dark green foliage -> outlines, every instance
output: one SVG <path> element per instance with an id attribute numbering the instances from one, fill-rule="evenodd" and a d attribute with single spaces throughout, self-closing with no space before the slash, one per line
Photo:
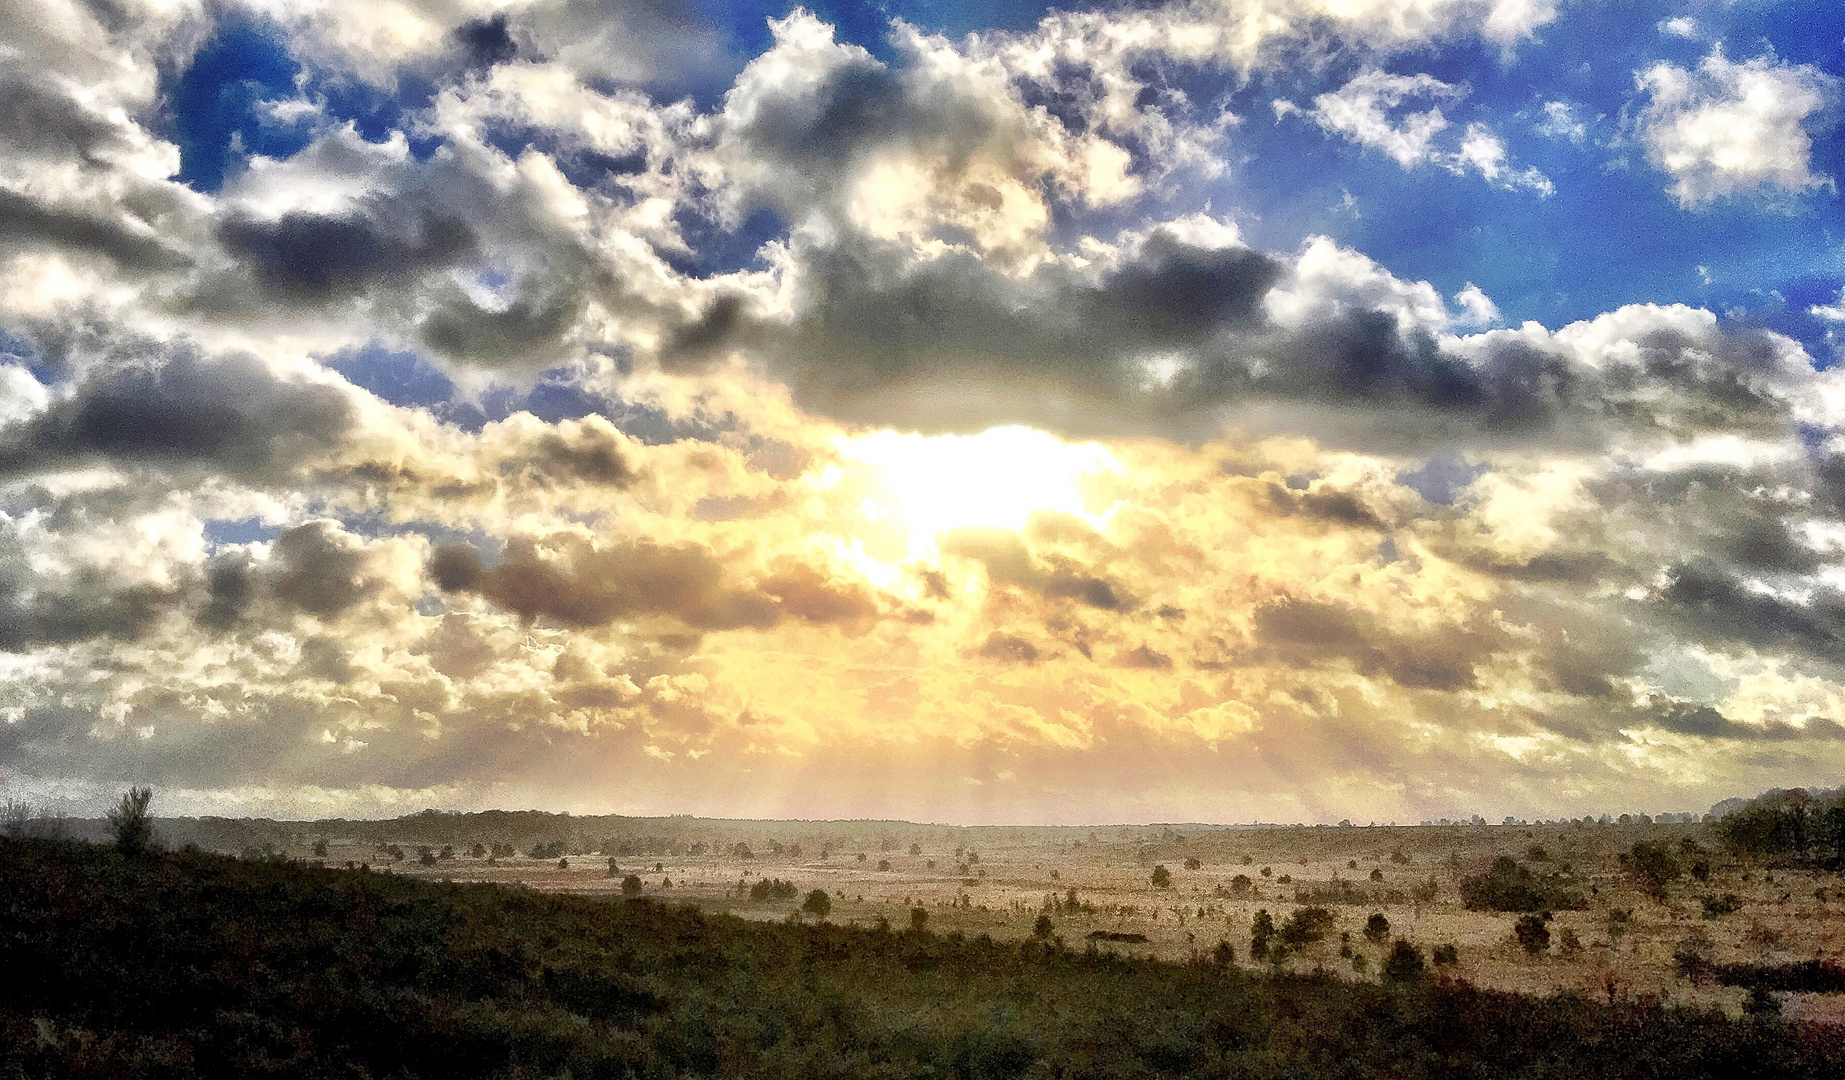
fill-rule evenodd
<path id="1" fill-rule="evenodd" d="M 750 900 L 757 902 L 764 902 L 772 900 L 792 900 L 798 893 L 798 889 L 792 882 L 776 879 L 764 878 L 751 886 L 749 890 Z"/>
<path id="2" fill-rule="evenodd" d="M 1306 945 L 1322 941 L 1331 931 L 1334 920 L 1332 913 L 1327 908 L 1314 906 L 1298 909 L 1283 923 L 1278 932 L 1278 939 L 1290 950 L 1297 950 Z"/>
<path id="3" fill-rule="evenodd" d="M 1529 955 L 1534 956 L 1550 947 L 1551 936 L 1545 918 L 1539 915 L 1523 915 L 1514 923 L 1513 936 L 1522 949 Z"/>
<path id="4" fill-rule="evenodd" d="M 911 930 L 921 933 L 925 929 L 928 917 L 927 910 L 919 906 L 911 909 L 910 914 Z"/>
<path id="5" fill-rule="evenodd" d="M 1155 865 L 1151 875 L 1151 884 L 1156 888 L 1168 888 L 1171 883 L 1171 874 L 1164 865 Z"/>
<path id="6" fill-rule="evenodd" d="M 1727 815 L 1716 823 L 1716 832 L 1734 852 L 1760 857 L 1814 858 L 1837 865 L 1845 862 L 1845 796 L 1835 795 L 1822 799 L 1811 798 L 1805 790 L 1774 791 Z"/>
<path id="7" fill-rule="evenodd" d="M 1364 935 L 1368 941 L 1381 946 L 1389 937 L 1391 928 L 1388 918 L 1380 912 L 1373 914 L 1367 919 L 1364 930 Z"/>
<path id="8" fill-rule="evenodd" d="M 1041 913 L 1036 918 L 1033 929 L 1033 936 L 1040 939 L 1050 938 L 1054 930 L 1053 921 L 1048 914 Z"/>
<path id="9" fill-rule="evenodd" d="M 1245 1077 L 1254 1079 L 1647 1078 L 1845 1077 L 1845 1034 L 1835 1029 L 1750 1021 L 1641 1003 L 1610 1007 L 1577 996 L 1521 997 L 1425 980 L 1415 947 L 1399 941 L 1379 986 L 1323 976 L 1255 975 L 1215 962 L 1180 964 L 990 940 L 704 915 L 690 907 L 578 897 L 180 852 L 129 859 L 112 849 L 38 840 L 0 840 L 0 1077 L 230 1077 L 448 1078 L 629 1077 Z"/>
<path id="10" fill-rule="evenodd" d="M 1469 876 L 1459 884 L 1464 906 L 1470 910 L 1490 910 L 1510 912 L 1532 912 L 1548 910 L 1578 910 L 1587 908 L 1587 901 L 1564 874 L 1540 875 L 1510 857 L 1502 856 L 1495 859 L 1485 874 Z"/>
<path id="11" fill-rule="evenodd" d="M 1261 909 L 1253 916 L 1251 935 L 1251 958 L 1258 961 L 1266 959 L 1269 953 L 1270 943 L 1276 933 L 1272 917 L 1266 909 Z"/>
<path id="12" fill-rule="evenodd" d="M 1455 965 L 1459 963 L 1457 946 L 1452 943 L 1443 943 L 1435 946 L 1432 951 L 1432 963 L 1438 967 Z"/>
<path id="13" fill-rule="evenodd" d="M 1220 966 L 1228 966 L 1233 964 L 1235 960 L 1235 952 L 1233 946 L 1227 941 L 1220 940 L 1214 948 L 1212 955 L 1213 962 Z"/>
<path id="14" fill-rule="evenodd" d="M 1239 873 L 1231 880 L 1231 894 L 1238 896 L 1246 895 L 1252 887 L 1252 880 L 1245 874 Z"/>
<path id="15" fill-rule="evenodd" d="M 1426 972 L 1424 959 L 1419 949 L 1404 939 L 1398 938 L 1382 965 L 1382 974 L 1386 981 L 1399 985 L 1418 983 L 1424 979 Z"/>
<path id="16" fill-rule="evenodd" d="M 561 841 L 551 841 L 535 844 L 528 852 L 528 857 L 538 860 L 551 860 L 560 858 L 565 855 L 565 844 Z"/>
<path id="17" fill-rule="evenodd" d="M 1657 899 L 1663 899 L 1670 884 L 1681 876 L 1682 870 L 1677 859 L 1667 850 L 1645 842 L 1639 842 L 1620 856 L 1621 865 L 1633 873 L 1637 881 L 1646 892 Z"/>
<path id="18" fill-rule="evenodd" d="M 109 810 L 107 817 L 113 833 L 117 849 L 125 855 L 136 856 L 146 853 L 152 844 L 152 830 L 149 809 L 153 794 L 150 788 L 134 787 L 122 795 L 118 804 Z"/>
<path id="19" fill-rule="evenodd" d="M 642 892 L 644 887 L 642 880 L 637 875 L 629 874 L 623 879 L 621 889 L 624 896 L 630 898 L 639 896 Z"/>
<path id="20" fill-rule="evenodd" d="M 831 908 L 831 899 L 824 889 L 814 889 L 809 892 L 802 903 L 802 911 L 814 915 L 820 919 L 824 919 L 829 915 Z"/>
<path id="21" fill-rule="evenodd" d="M 1741 909 L 1743 905 L 1741 898 L 1733 893 L 1726 893 L 1721 896 L 1711 895 L 1702 896 L 1703 918 L 1712 919 L 1731 914 Z"/>

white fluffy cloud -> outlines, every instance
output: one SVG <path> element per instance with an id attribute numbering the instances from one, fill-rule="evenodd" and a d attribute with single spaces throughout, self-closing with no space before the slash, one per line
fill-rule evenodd
<path id="1" fill-rule="evenodd" d="M 1790 196 L 1836 187 L 1832 178 L 1812 170 L 1812 125 L 1838 94 L 1838 80 L 1813 66 L 1780 62 L 1772 54 L 1737 63 L 1728 59 L 1719 46 L 1692 71 L 1664 61 L 1636 74 L 1637 87 L 1646 98 L 1635 123 L 1650 162 L 1673 178 L 1669 191 L 1683 208 L 1696 209 L 1719 199 L 1742 195 Z"/>
<path id="2" fill-rule="evenodd" d="M 1459 175 L 1472 172 L 1498 187 L 1531 189 L 1544 197 L 1555 192 L 1551 181 L 1532 166 L 1521 169 L 1511 166 L 1503 141 L 1484 123 L 1470 122 L 1457 140 L 1441 140 L 1452 126 L 1439 102 L 1458 102 L 1469 94 L 1466 87 L 1446 83 L 1428 74 L 1396 75 L 1372 67 L 1359 73 L 1338 89 L 1317 95 L 1307 116 L 1328 133 L 1340 135 L 1361 146 L 1381 152 L 1407 170 L 1429 163 Z M 1288 101 L 1274 103 L 1278 118 L 1303 110 Z M 1431 102 L 1427 109 L 1414 112 L 1412 103 Z"/>

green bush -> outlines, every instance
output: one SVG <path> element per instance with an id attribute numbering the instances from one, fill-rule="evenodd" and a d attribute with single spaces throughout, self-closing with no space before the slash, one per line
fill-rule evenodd
<path id="1" fill-rule="evenodd" d="M 1470 910 L 1488 910 L 1510 912 L 1534 912 L 1548 910 L 1578 910 L 1587 908 L 1587 900 L 1563 874 L 1540 875 L 1509 857 L 1501 856 L 1495 859 L 1486 873 L 1465 877 L 1459 885 L 1464 906 Z"/>

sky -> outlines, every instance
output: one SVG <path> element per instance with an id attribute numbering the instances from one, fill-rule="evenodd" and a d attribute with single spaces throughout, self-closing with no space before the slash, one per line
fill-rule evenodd
<path id="1" fill-rule="evenodd" d="M 1406 821 L 1694 810 L 1771 787 L 1838 785 L 1845 760 L 1845 9 L 1830 0 L 1151 0 L 1076 5 L 675 0 L 44 0 L 0 9 L 0 787 L 37 805 L 92 812 L 129 783 L 153 785 L 162 813 L 304 817 L 499 807 L 601 813 L 1042 823 Z"/>

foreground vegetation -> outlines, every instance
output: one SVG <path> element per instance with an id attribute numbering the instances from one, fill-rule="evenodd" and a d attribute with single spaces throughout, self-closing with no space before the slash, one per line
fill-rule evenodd
<path id="1" fill-rule="evenodd" d="M 1712 1077 L 1845 1075 L 1845 1037 L 1835 1029 L 1663 1007 L 1647 1001 L 1512 996 L 1434 980 L 1409 963 L 1392 982 L 1356 984 L 1322 976 L 1250 974 L 1218 959 L 1176 964 L 1067 948 L 1052 935 L 1010 944 L 918 930 L 753 922 L 645 900 L 569 897 L 501 886 L 452 884 L 191 852 L 128 851 L 68 841 L 4 839 L 0 853 L 0 1075 L 130 1077 L 221 1075 L 428 1077 L 777 1076 Z"/>

